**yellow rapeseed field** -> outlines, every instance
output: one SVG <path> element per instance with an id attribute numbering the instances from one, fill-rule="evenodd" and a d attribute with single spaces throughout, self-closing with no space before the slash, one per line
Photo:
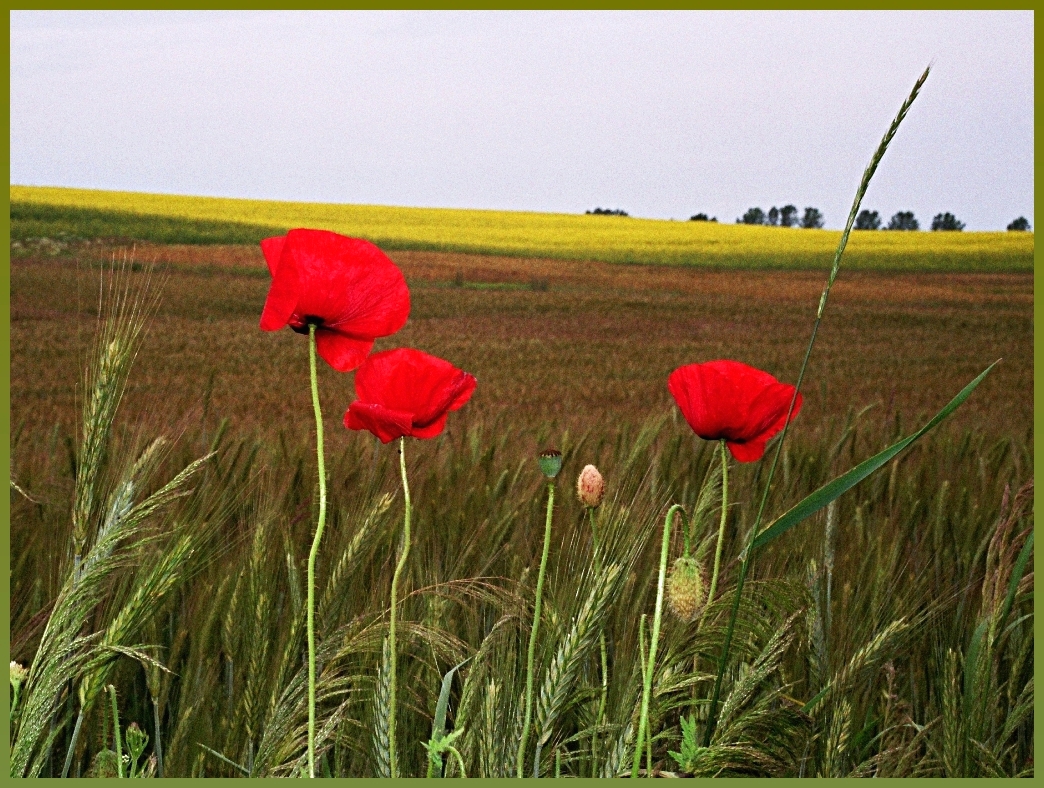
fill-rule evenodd
<path id="1" fill-rule="evenodd" d="M 185 219 L 230 222 L 273 227 L 274 234 L 292 227 L 322 228 L 369 239 L 389 249 L 408 249 L 644 264 L 672 264 L 768 268 L 821 268 L 829 265 L 840 234 L 838 230 L 810 230 L 702 222 L 639 219 L 630 217 L 332 204 L 181 196 L 62 188 L 10 186 L 11 201 Z M 851 238 L 846 256 L 847 267 L 889 270 L 1027 271 L 1033 264 L 1033 233 L 1013 232 L 856 232 Z"/>

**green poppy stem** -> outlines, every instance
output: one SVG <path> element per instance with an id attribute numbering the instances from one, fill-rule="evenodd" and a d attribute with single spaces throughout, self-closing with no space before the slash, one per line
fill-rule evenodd
<path id="1" fill-rule="evenodd" d="M 111 697 L 111 707 L 114 725 L 114 740 L 117 758 L 117 774 L 118 778 L 124 778 L 122 750 L 122 741 L 117 704 L 117 700 L 115 687 L 110 684 L 107 688 Z"/>
<path id="2" fill-rule="evenodd" d="M 532 706 L 535 651 L 541 615 L 542 595 L 550 543 L 554 495 L 554 483 L 552 479 L 548 484 L 548 498 L 542 555 L 537 583 L 534 616 L 528 648 L 527 661 L 526 688 L 523 729 L 516 760 L 516 776 L 520 778 L 524 777 L 525 750 L 528 740 L 532 714 Z"/>
<path id="3" fill-rule="evenodd" d="M 632 778 L 637 778 L 640 762 L 642 747 L 648 728 L 648 718 L 657 647 L 661 623 L 665 581 L 670 545 L 670 532 L 675 513 L 684 509 L 681 505 L 675 504 L 668 511 L 664 523 L 656 600 L 652 633 L 649 646 L 648 660 L 645 669 L 641 710 L 638 735 L 635 744 L 631 774 Z M 651 775 L 651 755 L 650 757 L 649 770 Z"/>
<path id="4" fill-rule="evenodd" d="M 400 440 L 400 467 L 403 486 L 405 507 L 404 522 L 404 547 L 396 566 L 392 581 L 389 633 L 390 659 L 389 715 L 387 723 L 388 731 L 390 774 L 392 778 L 398 777 L 395 730 L 397 678 L 396 624 L 397 620 L 398 583 L 405 566 L 410 551 L 411 541 L 410 519 L 411 515 L 411 504 L 406 472 L 405 449 L 405 440 L 403 436 Z"/>
<path id="5" fill-rule="evenodd" d="M 312 400 L 316 424 L 318 474 L 319 486 L 319 506 L 318 523 L 309 555 L 307 570 L 307 631 L 308 653 L 308 755 L 309 777 L 315 778 L 315 698 L 316 674 L 314 618 L 315 598 L 315 564 L 319 546 L 325 525 L 327 505 L 323 423 L 318 393 L 316 352 L 315 324 L 309 324 L 309 363 Z"/>
<path id="6" fill-rule="evenodd" d="M 711 581 L 707 599 L 708 606 L 714 600 L 719 574 L 724 534 L 727 517 L 728 493 L 728 483 L 727 460 L 725 441 L 721 440 L 719 444 L 722 468 L 722 495 L 721 514 Z"/>
<path id="7" fill-rule="evenodd" d="M 599 754 L 599 735 L 598 730 L 602 724 L 607 706 L 608 682 L 607 647 L 605 632 L 603 631 L 599 634 L 601 666 L 601 693 L 595 727 L 595 732 L 592 736 L 592 777 L 597 777 L 597 769 Z M 592 541 L 595 577 L 600 577 L 602 571 L 600 550 L 598 537 L 596 508 L 589 507 L 588 511 L 590 515 L 592 531 Z"/>

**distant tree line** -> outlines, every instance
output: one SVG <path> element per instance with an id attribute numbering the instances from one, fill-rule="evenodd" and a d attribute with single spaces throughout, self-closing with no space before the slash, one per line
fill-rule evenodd
<path id="1" fill-rule="evenodd" d="M 884 229 L 898 231 L 916 231 L 920 229 L 919 223 L 912 211 L 900 211 L 893 215 Z M 934 215 L 929 230 L 936 231 L 962 231 L 966 225 L 950 212 L 945 212 Z M 878 212 L 864 209 L 858 214 L 853 229 L 864 230 L 875 230 L 882 229 L 882 221 Z M 1008 224 L 1006 229 L 1010 231 L 1027 231 L 1031 228 L 1028 220 L 1021 216 Z"/>
<path id="2" fill-rule="evenodd" d="M 788 227 L 799 227 L 809 229 L 822 228 L 824 220 L 822 214 L 816 207 L 806 207 L 800 218 L 798 208 L 790 203 L 781 208 L 771 207 L 767 213 L 759 207 L 749 208 L 742 217 L 736 219 L 736 223 L 743 224 Z"/>
<path id="3" fill-rule="evenodd" d="M 884 229 L 892 231 L 916 231 L 920 229 L 920 225 L 912 211 L 899 211 L 892 216 Z M 964 229 L 965 224 L 957 219 L 952 213 L 946 212 L 935 215 L 929 228 L 933 231 L 959 231 Z M 878 212 L 864 209 L 857 215 L 854 228 L 858 230 L 877 230 L 882 229 L 882 221 Z"/>
<path id="4" fill-rule="evenodd" d="M 823 228 L 824 216 L 816 207 L 806 207 L 799 219 L 799 209 L 791 203 L 779 208 L 773 206 L 766 212 L 759 207 L 751 207 L 740 217 L 735 220 L 737 224 L 788 227 L 811 229 Z M 862 209 L 856 217 L 854 230 L 919 231 L 921 226 L 912 211 L 899 211 L 892 215 L 886 226 L 882 227 L 882 218 L 877 210 Z M 966 225 L 950 212 L 935 214 L 929 227 L 933 231 L 962 231 Z M 584 212 L 589 215 L 630 216 L 625 210 L 596 207 Z M 1031 225 L 1025 217 L 1020 216 L 1007 225 L 1007 231 L 1028 231 Z M 717 218 L 702 212 L 691 216 L 689 221 L 718 222 Z"/>

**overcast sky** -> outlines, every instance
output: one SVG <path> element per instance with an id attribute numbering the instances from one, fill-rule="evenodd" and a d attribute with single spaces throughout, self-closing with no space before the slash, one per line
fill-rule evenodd
<path id="1" fill-rule="evenodd" d="M 924 228 L 938 212 L 951 211 L 971 229 L 1002 229 L 1019 214 L 1033 220 L 1033 13 L 1023 12 L 49 12 L 11 11 L 11 183 L 308 201 L 581 213 L 596 206 L 625 209 L 633 216 L 685 219 L 700 210 L 731 223 L 750 206 L 818 206 L 830 228 L 842 226 L 863 167 L 924 66 L 934 64 L 928 83 L 892 145 L 863 204 L 885 216 L 912 209 Z"/>

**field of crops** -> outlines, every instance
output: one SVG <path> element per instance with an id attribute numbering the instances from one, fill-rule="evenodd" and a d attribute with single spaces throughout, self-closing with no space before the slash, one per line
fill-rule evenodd
<path id="1" fill-rule="evenodd" d="M 740 226 L 728 218 L 719 223 L 652 220 L 627 217 L 303 203 L 193 197 L 57 188 L 11 186 L 12 238 L 105 236 L 170 243 L 249 243 L 294 227 L 316 227 L 369 239 L 386 249 L 437 251 L 622 263 L 737 268 L 821 270 L 830 262 L 840 234 L 836 231 Z M 846 265 L 855 270 L 993 272 L 1032 271 L 1033 234 L 1013 232 L 856 232 L 849 243 Z"/>
<path id="2" fill-rule="evenodd" d="M 721 464 L 712 444 L 693 437 L 666 390 L 666 375 L 679 364 L 735 357 L 793 381 L 825 279 L 824 271 L 728 270 L 406 250 L 391 253 L 411 287 L 411 321 L 376 347 L 419 346 L 477 375 L 479 388 L 438 439 L 406 443 L 413 531 L 412 555 L 399 585 L 398 669 L 388 667 L 389 597 L 405 512 L 396 448 L 341 426 L 353 379 L 321 364 L 319 383 L 325 418 L 329 521 L 317 565 L 317 774 L 334 776 L 387 776 L 394 750 L 400 775 L 509 776 L 518 772 L 571 776 L 647 774 L 838 776 L 1029 775 L 1033 772 L 1032 379 L 1033 280 L 1031 274 L 841 271 L 809 369 L 804 401 L 769 495 L 767 523 L 825 482 L 918 427 L 991 362 L 1004 358 L 953 417 L 832 505 L 761 551 L 738 598 L 739 573 L 770 460 L 730 465 L 719 591 L 694 622 L 664 611 L 646 716 L 641 713 L 668 504 L 684 505 L 697 554 L 708 569 L 722 512 Z M 318 495 L 305 336 L 257 328 L 270 277 L 256 245 L 113 245 L 24 233 L 12 257 L 11 658 L 33 666 L 13 721 L 12 773 L 114 775 L 121 747 L 129 769 L 167 776 L 274 776 L 307 774 L 305 572 Z M 140 342 L 96 341 L 99 293 L 112 260 L 126 262 L 122 282 L 159 295 Z M 535 664 L 533 733 L 518 757 L 547 490 L 535 454 L 550 445 L 563 450 Z M 596 532 L 571 487 L 584 464 L 596 463 L 608 482 Z M 734 597 L 741 600 L 714 730 L 708 729 L 709 703 Z M 84 402 L 104 402 L 130 367 L 114 418 Z M 653 732 L 634 760 L 639 719 Z M 225 224 L 196 224 L 194 230 L 218 239 Z M 395 713 L 398 744 L 389 743 L 387 720 Z M 676 525 L 669 561 L 684 548 Z M 398 678 L 398 702 L 388 701 L 392 674 Z"/>
<path id="3" fill-rule="evenodd" d="M 468 411 L 493 418 L 506 414 L 519 428 L 589 431 L 672 413 L 665 377 L 678 365 L 717 358 L 740 358 L 786 379 L 795 377 L 823 283 L 822 272 L 726 271 L 417 252 L 392 252 L 410 284 L 413 305 L 409 322 L 396 336 L 377 341 L 376 350 L 402 345 L 426 348 L 474 373 L 481 382 Z M 140 266 L 157 265 L 164 298 L 141 349 L 123 407 L 127 419 L 157 418 L 157 429 L 187 414 L 207 420 L 210 428 L 226 417 L 236 429 L 275 437 L 283 430 L 305 440 L 310 433 L 307 376 L 296 334 L 259 332 L 257 324 L 270 280 L 258 246 L 139 245 L 135 248 L 85 244 L 61 249 L 20 250 L 12 264 L 12 427 L 25 422 L 45 431 L 59 421 L 68 430 L 76 423 L 83 362 L 94 330 L 99 267 L 129 254 Z M 853 410 L 876 406 L 868 417 L 883 423 L 898 415 L 904 425 L 932 415 L 961 386 L 998 358 L 1003 359 L 973 399 L 951 418 L 956 427 L 976 426 L 992 435 L 1026 436 L 1032 425 L 1033 278 L 1026 274 L 891 274 L 845 271 L 834 288 L 830 315 L 811 360 L 801 435 Z M 321 370 L 332 407 L 329 417 L 331 440 L 340 440 L 339 416 L 352 396 L 351 378 Z M 166 412 L 154 413 L 155 391 L 165 391 Z M 274 385 L 292 375 L 295 385 Z"/>

